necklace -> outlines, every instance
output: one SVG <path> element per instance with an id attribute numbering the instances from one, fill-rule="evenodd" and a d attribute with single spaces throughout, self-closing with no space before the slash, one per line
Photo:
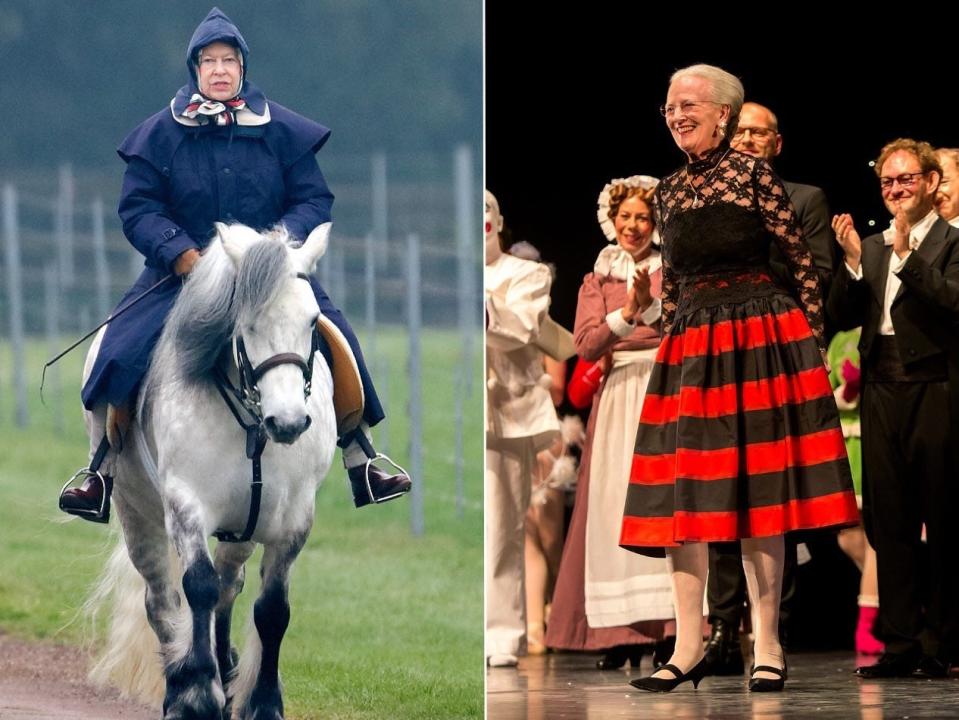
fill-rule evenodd
<path id="1" fill-rule="evenodd" d="M 704 202 L 699 193 L 694 186 L 691 180 L 688 167 L 686 169 L 686 182 L 688 186 L 693 193 L 695 197 L 691 207 L 695 209 L 702 207 Z M 727 148 L 716 164 L 705 177 L 700 187 L 705 188 L 712 176 L 729 153 L 731 148 Z"/>

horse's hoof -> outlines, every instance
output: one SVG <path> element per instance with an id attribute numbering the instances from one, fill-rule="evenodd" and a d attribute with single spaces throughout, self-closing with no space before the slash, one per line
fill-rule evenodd
<path id="1" fill-rule="evenodd" d="M 164 705 L 164 711 L 163 720 L 222 720 L 225 704 L 223 696 L 217 687 L 211 686 L 193 685 L 173 698 L 168 698 Z"/>

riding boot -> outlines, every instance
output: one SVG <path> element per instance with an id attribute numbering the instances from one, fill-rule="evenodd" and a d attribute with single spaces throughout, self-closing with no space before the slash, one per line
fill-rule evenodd
<path id="1" fill-rule="evenodd" d="M 347 469 L 352 489 L 354 504 L 357 509 L 371 503 L 380 503 L 397 498 L 411 490 L 412 483 L 408 473 L 384 454 L 376 452 L 372 445 L 372 441 L 367 424 L 363 422 L 360 427 L 344 436 L 340 442 L 343 447 L 344 464 Z M 378 460 L 382 460 L 392 465 L 398 471 L 391 474 L 380 469 L 373 463 Z"/>
<path id="2" fill-rule="evenodd" d="M 129 428 L 131 420 L 131 411 L 128 402 L 116 406 L 108 405 L 105 435 L 93 457 L 89 466 L 78 471 L 61 491 L 58 507 L 65 512 L 93 522 L 108 523 L 110 513 L 110 497 L 113 486 L 113 478 L 100 472 L 100 468 L 108 450 L 113 448 L 117 454 L 122 451 L 124 438 Z M 68 486 L 82 477 L 83 481 L 77 488 Z"/>

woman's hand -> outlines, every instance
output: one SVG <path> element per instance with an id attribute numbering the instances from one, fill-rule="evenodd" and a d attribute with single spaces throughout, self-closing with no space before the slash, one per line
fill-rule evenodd
<path id="1" fill-rule="evenodd" d="M 633 280 L 633 290 L 635 291 L 640 311 L 644 311 L 649 308 L 652 303 L 651 288 L 651 283 L 649 275 L 649 271 L 648 267 L 637 268 Z"/>
<path id="2" fill-rule="evenodd" d="M 637 289 L 634 285 L 627 293 L 626 305 L 622 308 L 621 313 L 624 320 L 628 323 L 632 324 L 639 309 L 639 302 L 637 294 Z"/>
<path id="3" fill-rule="evenodd" d="M 636 315 L 642 311 L 646 310 L 652 303 L 651 291 L 651 284 L 649 276 L 648 268 L 637 269 L 633 279 L 633 284 L 627 294 L 627 300 L 625 305 L 622 310 L 622 315 L 624 320 L 629 323 L 634 323 Z"/>
<path id="4" fill-rule="evenodd" d="M 174 262 L 173 271 L 178 276 L 183 276 L 188 274 L 193 268 L 200 257 L 199 251 L 194 248 L 185 251 L 178 256 Z"/>

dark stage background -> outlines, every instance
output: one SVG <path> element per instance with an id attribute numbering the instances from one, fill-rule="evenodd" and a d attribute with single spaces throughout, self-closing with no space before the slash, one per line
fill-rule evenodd
<path id="1" fill-rule="evenodd" d="M 724 6 L 725 16 L 704 16 L 698 7 L 676 12 L 664 4 L 616 9 L 608 4 L 577 4 L 565 15 L 534 11 L 527 4 L 490 1 L 486 7 L 486 186 L 497 196 L 513 241 L 529 240 L 557 267 L 551 315 L 564 326 L 572 329 L 579 284 L 605 242 L 596 220 L 596 198 L 609 179 L 643 173 L 663 178 L 686 160 L 674 144 L 657 109 L 664 102 L 669 76 L 674 70 L 700 61 L 720 66 L 742 78 L 748 99 L 769 106 L 778 116 L 785 144 L 774 166 L 784 179 L 822 186 L 834 212 L 852 212 L 862 236 L 886 227 L 888 219 L 870 163 L 885 142 L 904 135 L 952 147 L 959 145 L 956 94 L 959 48 L 952 33 L 938 28 L 956 27 L 954 18 L 886 15 L 886 29 L 857 19 L 845 21 L 803 5 L 802 18 L 785 12 L 799 7 L 760 3 Z M 859 575 L 828 535 L 810 543 L 813 560 L 801 568 L 791 638 L 793 647 L 851 647 Z"/>
<path id="2" fill-rule="evenodd" d="M 659 113 L 672 71 L 699 61 L 717 65 L 742 78 L 747 99 L 769 106 L 778 116 L 784 144 L 774 169 L 785 179 L 823 187 L 834 212 L 852 212 L 861 235 L 869 234 L 868 219 L 885 228 L 889 218 L 881 203 L 877 180 L 868 164 L 886 142 L 904 135 L 947 146 L 959 146 L 958 102 L 959 46 L 952 33 L 937 34 L 937 27 L 956 27 L 949 18 L 888 20 L 887 30 L 822 15 L 815 21 L 778 14 L 784 9 L 771 2 L 731 7 L 723 18 L 703 15 L 697 7 L 683 14 L 658 6 L 655 21 L 650 7 L 615 10 L 608 4 L 585 4 L 563 17 L 532 14 L 523 3 L 488 2 L 486 20 L 486 185 L 497 197 L 514 240 L 529 240 L 558 268 L 551 315 L 571 329 L 579 284 L 605 242 L 595 217 L 597 195 L 608 180 L 642 173 L 663 178 L 686 160 L 672 140 Z"/>

